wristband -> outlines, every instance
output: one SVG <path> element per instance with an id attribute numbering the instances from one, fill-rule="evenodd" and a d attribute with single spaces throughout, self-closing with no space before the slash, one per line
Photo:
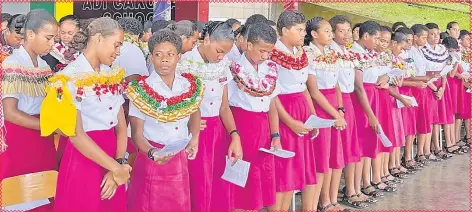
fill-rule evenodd
<path id="1" fill-rule="evenodd" d="M 339 106 L 338 111 L 343 111 L 341 112 L 345 113 L 345 108 L 344 107 L 340 107 Z"/>
<path id="2" fill-rule="evenodd" d="M 280 138 L 280 134 L 278 133 L 272 133 L 271 136 L 271 140 L 275 138 Z"/>
<path id="3" fill-rule="evenodd" d="M 232 134 L 237 133 L 239 136 L 239 131 L 237 130 L 232 130 L 229 134 L 229 136 L 232 136 Z"/>
<path id="4" fill-rule="evenodd" d="M 118 162 L 118 163 L 123 165 L 124 164 L 128 164 L 128 163 L 127 159 L 123 158 L 119 158 L 114 160 L 117 162 Z"/>

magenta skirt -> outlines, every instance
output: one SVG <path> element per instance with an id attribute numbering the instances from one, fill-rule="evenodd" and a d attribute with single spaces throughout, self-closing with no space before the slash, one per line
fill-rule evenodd
<path id="1" fill-rule="evenodd" d="M 393 124 L 393 131 L 394 137 L 392 141 L 392 146 L 395 147 L 402 147 L 404 146 L 406 141 L 405 138 L 405 132 L 403 124 L 404 123 L 402 115 L 402 110 L 397 107 L 396 100 L 394 97 L 390 96 L 391 102 L 390 104 L 392 109 L 391 111 Z M 396 92 L 399 93 L 399 88 L 395 87 Z"/>
<path id="2" fill-rule="evenodd" d="M 422 88 L 411 87 L 411 91 L 416 100 L 418 104 L 418 106 L 416 112 L 416 126 L 417 134 L 427 134 L 432 132 L 432 117 L 431 113 L 432 113 L 431 101 L 429 101 L 429 90 L 432 90 L 428 88 L 420 89 Z"/>
<path id="3" fill-rule="evenodd" d="M 288 159 L 286 159 L 275 157 L 276 191 L 279 192 L 284 192 L 304 189 L 306 185 L 315 185 L 316 183 L 315 155 L 314 150 L 314 144 L 312 140 L 310 140 L 311 134 L 301 137 L 294 133 L 288 126 L 281 122 L 279 124 L 281 139 L 281 145 L 283 149 L 290 151 L 295 152 L 295 157 Z M 311 114 L 308 103 L 303 93 L 295 93 L 291 94 L 277 95 L 287 113 L 294 119 L 304 123 Z"/>
<path id="4" fill-rule="evenodd" d="M 454 122 L 454 116 L 452 108 L 451 100 L 451 96 L 449 88 L 450 87 L 446 84 L 445 90 L 444 91 L 443 98 L 440 100 L 435 99 L 438 109 L 438 120 L 437 122 L 433 122 L 433 124 L 453 124 Z M 439 79 L 433 83 L 438 87 L 442 86 L 442 80 L 444 79 Z"/>
<path id="5" fill-rule="evenodd" d="M 5 133 L 5 141 L 8 146 L 5 152 L 0 153 L 0 181 L 5 178 L 45 171 L 57 170 L 57 155 L 53 136 L 43 137 L 40 136 L 40 131 L 26 128 L 20 126 L 7 121 L 4 121 Z M 53 211 L 54 207 L 54 200 L 50 198 L 51 204 L 44 205 L 28 211 L 42 212 L 43 211 Z"/>
<path id="6" fill-rule="evenodd" d="M 408 108 L 401 108 L 401 114 L 403 123 L 403 127 L 405 136 L 413 136 L 417 134 L 416 125 L 417 120 L 416 119 L 417 107 L 412 107 Z M 400 87 L 399 90 L 400 93 L 407 96 L 411 96 L 414 97 L 411 87 Z M 395 99 L 395 104 L 394 104 L 398 109 Z"/>
<path id="7" fill-rule="evenodd" d="M 190 181 L 190 187 L 191 207 L 192 211 L 202 212 L 215 211 L 230 211 L 230 183 L 220 178 L 224 172 L 227 152 L 229 144 L 224 127 L 219 117 L 216 117 L 202 118 L 202 120 L 206 120 L 207 128 L 200 132 L 199 141 L 198 153 L 195 159 L 188 162 L 188 166 Z"/>
<path id="8" fill-rule="evenodd" d="M 392 99 L 389 93 L 389 89 L 378 89 L 379 108 L 378 119 L 381 126 L 385 134 L 389 139 L 392 143 L 392 147 L 385 147 L 380 140 L 379 138 L 378 143 L 379 152 L 388 153 L 393 151 L 393 149 L 395 141 L 395 130 L 392 111 L 393 107 Z"/>
<path id="9" fill-rule="evenodd" d="M 344 161 L 342 141 L 340 131 L 336 129 L 332 127 L 328 128 L 319 129 L 319 135 L 314 140 L 314 149 L 316 161 L 316 169 L 318 173 L 327 173 L 331 167 L 331 169 L 341 169 L 345 166 Z M 336 89 L 320 89 L 320 91 L 325 97 L 332 106 L 337 109 L 338 105 L 336 93 Z M 334 118 L 325 111 L 315 102 L 313 102 L 317 116 L 321 118 L 330 119 Z"/>
<path id="10" fill-rule="evenodd" d="M 237 185 L 231 184 L 231 195 L 233 200 L 232 209 L 257 210 L 261 209 L 265 206 L 270 206 L 275 204 L 276 189 L 275 180 L 274 155 L 259 151 L 260 148 L 270 149 L 271 144 L 268 114 L 260 112 L 250 112 L 238 107 L 231 107 L 235 122 L 240 135 L 241 142 L 243 150 L 243 160 L 251 163 L 247 182 L 244 188 Z M 286 166 L 284 170 L 290 170 Z"/>
<path id="11" fill-rule="evenodd" d="M 134 163 L 132 172 L 133 176 L 131 179 L 127 193 L 128 207 L 128 212 L 143 212 L 166 211 L 190 211 L 191 204 L 190 197 L 190 191 L 187 153 L 183 150 L 177 154 L 165 164 L 158 164 L 147 157 L 147 153 L 139 152 Z M 150 141 L 153 146 L 161 149 L 164 146 Z"/>
<path id="12" fill-rule="evenodd" d="M 72 212 L 87 211 L 95 212 L 102 211 L 126 211 L 126 193 L 124 185 L 118 187 L 115 194 L 111 200 L 101 200 L 100 194 L 101 190 L 100 186 L 104 176 L 108 171 L 79 152 L 69 140 L 66 145 L 59 170 L 58 180 L 56 193 L 55 212 L 65 212 L 74 211 Z M 108 130 L 95 131 L 87 132 L 87 135 L 110 157 L 115 158 L 117 143 L 114 130 L 113 128 Z"/>
<path id="13" fill-rule="evenodd" d="M 459 104 L 462 106 L 460 111 L 459 118 L 462 119 L 466 120 L 467 119 L 471 119 L 472 117 L 472 108 L 471 103 L 472 103 L 471 99 L 472 94 L 466 92 L 466 88 L 464 86 L 462 89 L 463 95 L 462 99 L 461 99 Z"/>
<path id="14" fill-rule="evenodd" d="M 342 142 L 344 161 L 345 164 L 356 163 L 360 161 L 360 156 L 358 136 L 357 131 L 356 116 L 355 112 L 351 98 L 351 94 L 342 93 L 343 104 L 345 111 L 344 117 L 346 121 L 347 125 L 345 130 L 340 131 L 341 138 Z M 332 133 L 336 134 L 337 130 L 333 130 Z"/>
<path id="15" fill-rule="evenodd" d="M 368 157 L 373 159 L 377 157 L 378 152 L 379 138 L 375 131 L 370 127 L 368 118 L 357 97 L 355 93 L 351 93 L 354 110 L 357 111 L 356 117 L 357 131 L 359 143 L 359 148 L 361 157 Z M 370 106 L 374 114 L 378 117 L 379 106 L 378 105 L 378 90 L 374 84 L 368 83 L 364 83 L 363 86 Z"/>
<path id="16" fill-rule="evenodd" d="M 452 113 L 454 114 L 458 114 L 459 110 L 459 107 L 458 102 L 462 95 L 463 94 L 458 91 L 462 91 L 459 89 L 464 87 L 461 80 L 455 77 L 449 77 L 448 75 L 447 79 L 449 87 L 450 99 L 450 100 L 452 107 Z M 458 70 L 460 70 L 460 66 L 458 66 Z"/>

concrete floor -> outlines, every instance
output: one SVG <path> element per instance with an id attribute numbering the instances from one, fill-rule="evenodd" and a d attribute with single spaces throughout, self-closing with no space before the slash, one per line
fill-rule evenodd
<path id="1" fill-rule="evenodd" d="M 470 190 L 471 183 L 470 178 L 470 154 L 455 156 L 443 162 L 433 162 L 422 170 L 411 176 L 402 184 L 397 185 L 397 193 L 388 193 L 376 203 L 370 206 L 367 210 L 465 210 L 470 211 L 470 201 L 471 197 Z M 296 209 L 301 211 L 301 195 L 296 195 Z M 341 185 L 341 188 L 345 186 Z"/>

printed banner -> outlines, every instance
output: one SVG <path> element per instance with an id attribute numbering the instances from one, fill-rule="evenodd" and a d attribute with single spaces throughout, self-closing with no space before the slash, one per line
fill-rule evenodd
<path id="1" fill-rule="evenodd" d="M 82 19 L 95 18 L 104 16 L 108 17 L 112 17 L 114 19 L 119 19 L 123 17 L 133 17 L 139 20 L 144 23 L 145 21 L 152 20 L 153 14 L 154 3 L 152 0 L 140 1 L 106 1 L 89 0 L 85 1 L 78 1 L 74 2 L 74 15 Z"/>

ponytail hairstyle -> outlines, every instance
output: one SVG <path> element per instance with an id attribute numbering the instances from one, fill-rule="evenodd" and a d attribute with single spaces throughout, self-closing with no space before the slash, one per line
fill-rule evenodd
<path id="1" fill-rule="evenodd" d="M 80 22 L 79 18 L 73 15 L 68 15 L 63 17 L 59 20 L 59 24 L 62 25 L 64 22 L 69 21 L 73 23 L 76 27 L 80 29 Z"/>
<path id="2" fill-rule="evenodd" d="M 313 41 L 313 38 L 311 34 L 312 31 L 317 31 L 321 26 L 321 21 L 326 20 L 321 17 L 315 17 L 307 21 L 306 26 L 306 33 L 304 41 L 304 45 L 307 46 Z"/>
<path id="3" fill-rule="evenodd" d="M 24 36 L 26 41 L 26 34 L 28 30 L 32 31 L 36 33 L 37 33 L 40 28 L 44 27 L 44 25 L 48 24 L 57 25 L 57 22 L 52 15 L 47 12 L 46 10 L 40 9 L 36 9 L 29 12 L 28 12 L 26 16 L 24 15 L 19 15 L 14 18 L 11 19 L 11 23 L 9 25 L 13 28 L 15 32 Z"/>
<path id="4" fill-rule="evenodd" d="M 116 21 L 108 17 L 102 17 L 95 19 L 89 24 L 88 24 L 86 29 L 82 31 L 77 32 L 74 36 L 71 43 L 71 47 L 69 50 L 70 57 L 77 52 L 82 52 L 87 46 L 88 41 L 89 42 L 90 38 L 98 34 L 99 34 L 105 37 L 113 34 L 117 29 L 122 30 L 121 25 Z M 66 55 L 63 56 L 67 57 Z"/>
<path id="5" fill-rule="evenodd" d="M 205 26 L 202 31 L 202 33 L 200 39 L 203 40 L 208 36 L 211 41 L 227 40 L 228 41 L 234 42 L 235 37 L 232 28 L 229 24 L 225 22 L 219 21 L 211 22 L 210 20 Z"/>
<path id="6" fill-rule="evenodd" d="M 181 37 L 188 38 L 194 36 L 194 33 L 197 32 L 197 28 L 196 24 L 190 21 L 186 20 L 183 20 L 178 22 L 169 24 L 166 28 L 172 31 L 176 34 Z"/>
<path id="7" fill-rule="evenodd" d="M 8 28 L 10 32 L 14 32 L 18 34 L 21 34 L 21 30 L 22 30 L 26 21 L 26 15 L 20 14 L 16 14 L 11 17 L 8 22 L 7 27 Z"/>

